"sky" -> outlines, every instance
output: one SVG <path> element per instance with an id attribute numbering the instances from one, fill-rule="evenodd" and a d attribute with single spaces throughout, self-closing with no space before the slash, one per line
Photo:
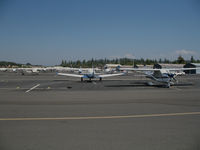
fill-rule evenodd
<path id="1" fill-rule="evenodd" d="M 188 60 L 192 55 L 196 59 L 200 59 L 200 0 L 0 0 L 0 61 L 11 61 L 19 63 L 27 63 L 45 65 L 55 65 L 60 64 L 62 60 L 80 60 L 93 58 L 97 59 L 104 58 L 119 58 L 123 57 L 132 58 L 148 58 L 153 59 L 166 58 L 172 60 L 181 55 Z"/>

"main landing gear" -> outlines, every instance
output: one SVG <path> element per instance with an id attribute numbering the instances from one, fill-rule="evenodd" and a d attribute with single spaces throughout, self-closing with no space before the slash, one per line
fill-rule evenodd
<path id="1" fill-rule="evenodd" d="M 168 83 L 164 86 L 167 88 L 170 88 L 171 84 L 170 86 L 170 83 Z"/>
<path id="2" fill-rule="evenodd" d="M 100 76 L 99 81 L 102 81 L 102 78 Z M 81 80 L 82 83 L 84 81 L 82 77 Z M 91 82 L 91 78 L 89 78 L 90 83 Z"/>

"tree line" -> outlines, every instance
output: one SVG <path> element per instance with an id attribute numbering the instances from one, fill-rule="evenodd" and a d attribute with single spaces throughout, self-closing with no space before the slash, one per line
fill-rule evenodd
<path id="1" fill-rule="evenodd" d="M 180 56 L 176 59 L 178 60 L 171 61 L 167 59 L 161 59 L 161 58 L 157 60 L 158 59 L 142 59 L 144 58 L 138 59 L 122 58 L 110 59 L 104 58 L 106 59 L 93 59 L 93 58 L 89 60 L 84 60 L 70 61 L 62 60 L 60 66 L 67 67 L 92 67 L 92 64 L 95 67 L 102 67 L 106 64 L 112 64 L 129 65 L 153 65 L 158 63 L 177 64 L 185 64 L 190 62 L 193 63 L 200 63 L 200 60 L 195 60 L 193 56 L 192 55 L 190 60 L 186 60 L 181 56 Z"/>
<path id="2" fill-rule="evenodd" d="M 3 67 L 10 67 L 14 66 L 21 67 L 22 65 L 23 64 L 18 64 L 14 62 L 0 61 L 0 66 Z"/>
<path id="3" fill-rule="evenodd" d="M 0 61 L 0 67 L 10 68 L 15 67 L 30 67 L 33 66 L 29 63 L 23 64 L 13 62 L 5 61 Z"/>
<path id="4" fill-rule="evenodd" d="M 167 59 L 142 59 L 144 58 L 138 59 L 122 58 L 110 59 L 104 58 L 106 59 L 96 59 L 84 60 L 70 61 L 62 60 L 60 66 L 67 67 L 92 67 L 92 65 L 95 67 L 104 67 L 105 64 L 112 64 L 129 65 L 153 65 L 159 63 L 159 64 L 163 63 L 172 64 L 183 64 L 191 62 L 192 63 L 200 63 L 200 60 L 195 60 L 193 56 L 192 55 L 190 60 L 186 60 L 181 56 L 179 56 L 176 60 L 172 61 L 171 61 Z M 29 67 L 33 66 L 29 63 L 23 64 L 21 64 L 13 62 L 4 61 L 0 61 L 0 67 L 6 67 L 4 68 L 11 67 Z"/>

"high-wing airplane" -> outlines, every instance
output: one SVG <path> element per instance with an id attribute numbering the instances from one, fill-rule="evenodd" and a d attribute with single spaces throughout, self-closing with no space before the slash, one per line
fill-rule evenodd
<path id="1" fill-rule="evenodd" d="M 88 79 L 90 80 L 95 78 L 99 78 L 100 82 L 102 79 L 102 78 L 116 76 L 124 75 L 124 73 L 110 74 L 102 74 L 96 73 L 94 68 L 89 68 L 87 71 L 87 73 L 73 74 L 61 73 L 57 73 L 57 75 L 68 76 L 72 77 L 76 77 L 81 78 L 81 81 L 83 81 L 83 79 Z"/>
<path id="2" fill-rule="evenodd" d="M 104 73 L 108 74 L 115 73 L 120 71 L 119 68 L 120 70 L 120 66 L 118 66 L 114 68 L 109 67 L 105 66 L 104 69 Z"/>
<path id="3" fill-rule="evenodd" d="M 7 68 L 0 68 L 0 71 L 3 71 L 4 72 L 8 70 Z"/>
<path id="4" fill-rule="evenodd" d="M 0 68 L 0 71 L 4 71 L 5 72 L 6 71 L 18 73 L 21 73 L 22 75 L 27 74 L 38 74 L 39 72 L 40 71 L 44 68 Z"/>
<path id="5" fill-rule="evenodd" d="M 40 70 L 42 69 L 36 68 L 24 68 L 20 70 L 19 70 L 23 76 L 24 75 L 29 74 L 34 75 L 38 75 Z"/>
<path id="6" fill-rule="evenodd" d="M 200 69 L 200 68 L 177 68 L 161 69 L 155 69 L 139 68 L 122 68 L 119 70 L 130 71 L 143 72 L 146 76 L 146 77 L 151 79 L 159 83 L 165 84 L 163 85 L 168 88 L 172 85 L 174 85 L 175 82 L 178 82 L 176 78 L 178 75 L 182 75 L 184 73 L 180 73 L 180 71 L 191 70 L 193 70 Z M 150 84 L 153 85 L 153 83 Z"/>

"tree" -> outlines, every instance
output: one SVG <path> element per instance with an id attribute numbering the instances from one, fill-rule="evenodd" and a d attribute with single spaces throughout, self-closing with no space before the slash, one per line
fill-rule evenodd
<path id="1" fill-rule="evenodd" d="M 26 63 L 27 66 L 31 66 L 31 63 Z"/>
<path id="2" fill-rule="evenodd" d="M 180 64 L 184 64 L 185 62 L 184 58 L 180 55 L 177 60 L 177 63 Z"/>
<path id="3" fill-rule="evenodd" d="M 195 60 L 192 55 L 190 61 L 191 63 L 195 63 Z"/>
<path id="4" fill-rule="evenodd" d="M 164 61 L 164 63 L 169 63 L 170 61 L 165 58 Z"/>

